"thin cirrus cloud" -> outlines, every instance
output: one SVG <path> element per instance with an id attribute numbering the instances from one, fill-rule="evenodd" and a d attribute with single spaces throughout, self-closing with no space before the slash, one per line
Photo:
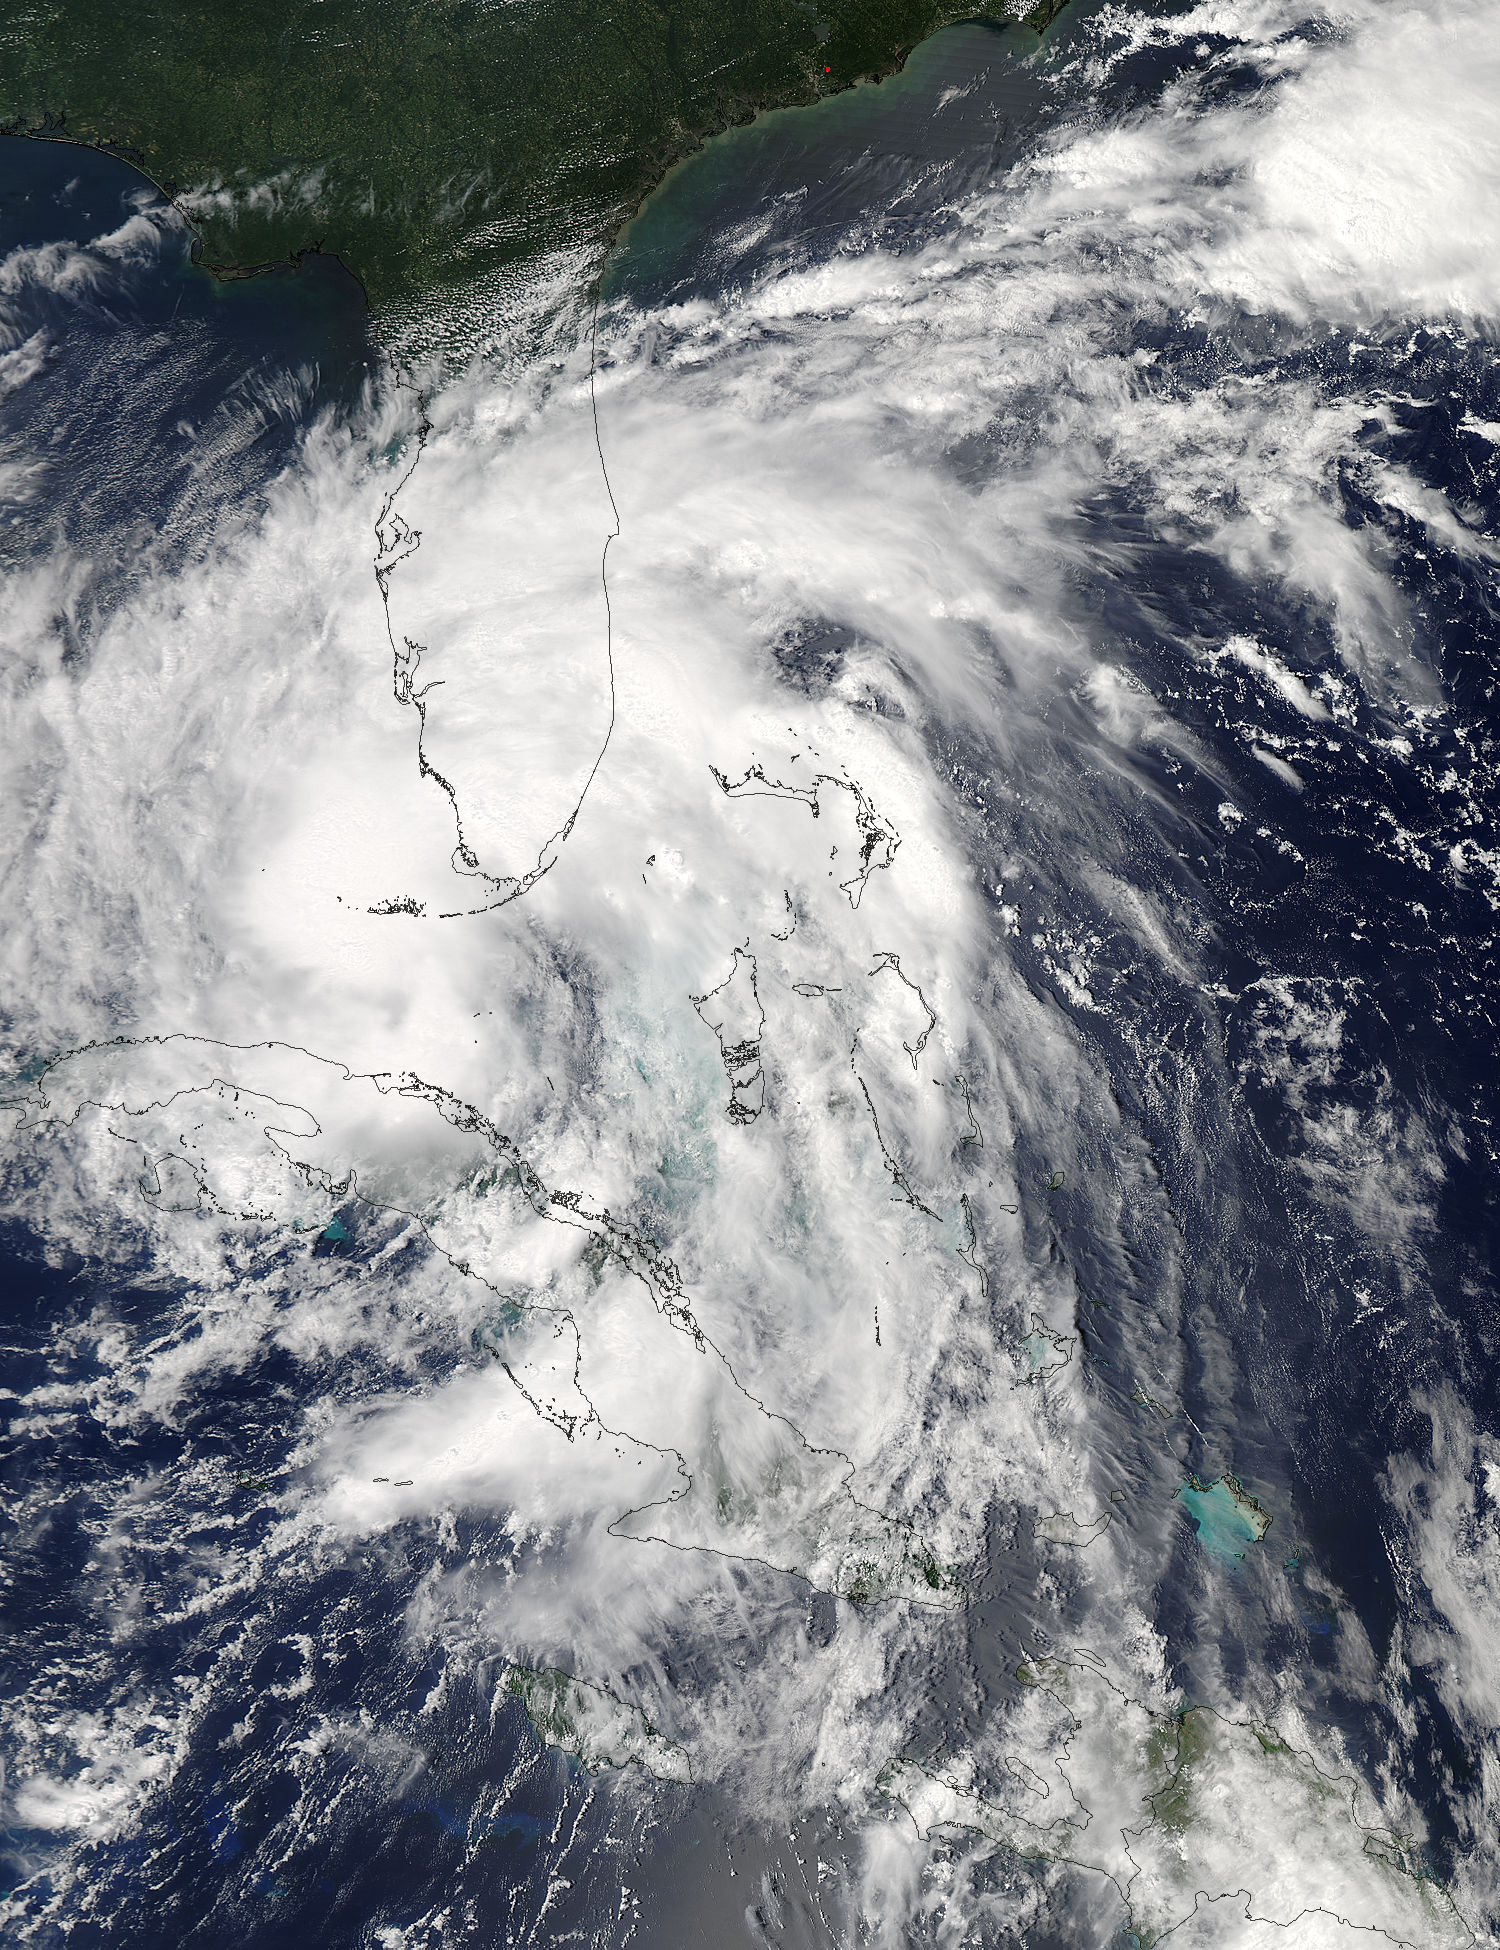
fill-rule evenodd
<path id="1" fill-rule="evenodd" d="M 1493 151 L 1464 137 L 1494 93 L 1496 52 L 1477 12 L 1349 8 L 1310 50 L 1285 40 L 1296 9 L 1212 7 L 1153 32 L 1217 37 L 1267 76 L 1248 103 L 1185 82 L 1114 129 L 1065 124 L 931 243 L 795 262 L 710 303 L 606 306 L 595 343 L 446 380 L 414 471 L 410 398 L 371 397 L 356 425 L 318 424 L 256 514 L 175 573 L 145 578 L 69 658 L 55 631 L 66 558 L 21 569 L 6 607 L 13 660 L 3 699 L 7 897 L 31 917 L 3 946 L 18 1054 L 49 1057 L 101 1037 L 169 1037 L 202 1137 L 150 1125 L 159 1089 L 127 1048 L 107 1074 L 61 1063 L 14 1140 L 50 1169 L 22 1180 L 21 1209 L 59 1249 L 92 1240 L 91 1212 L 128 1209 L 128 1241 L 195 1292 L 167 1340 L 122 1364 L 109 1412 L 171 1421 L 193 1386 L 276 1345 L 300 1361 L 381 1348 L 379 1384 L 317 1400 L 288 1450 L 297 1479 L 267 1553 L 348 1550 L 480 1506 L 546 1574 L 449 1561 L 407 1615 L 412 1636 L 512 1646 L 638 1696 L 753 1813 L 842 1797 L 865 1846 L 847 1887 L 894 1943 L 919 1905 L 924 1843 L 879 1783 L 926 1709 L 911 1651 L 952 1653 L 962 1615 L 939 1604 L 845 1609 L 839 1636 L 814 1646 L 781 1571 L 850 1595 L 855 1557 L 912 1549 L 972 1577 L 999 1506 L 1038 1577 L 1030 1623 L 1055 1603 L 1108 1664 L 994 1711 L 947 1765 L 943 1793 L 993 1793 L 1009 1752 L 1064 1801 L 1058 1730 L 1074 1714 L 1072 1790 L 1117 1837 L 1142 1815 L 1153 1716 L 1171 1711 L 1164 1641 L 1136 1604 L 1167 1562 L 1177 1463 L 1084 1385 L 1071 1282 L 1026 1233 L 1036 1158 L 1065 1181 L 1085 1155 L 1103 1250 L 1130 1264 L 1149 1233 L 1154 1283 L 1138 1333 L 1169 1396 L 1182 1271 L 1171 1227 L 1088 1037 L 1025 980 L 999 914 L 1007 872 L 952 762 L 961 748 L 1029 784 L 1037 829 L 1091 860 L 1090 886 L 1142 957 L 1191 986 L 1204 940 L 1185 904 L 1140 881 L 1155 753 L 1215 766 L 1163 700 L 1121 673 L 1075 590 L 1096 546 L 1079 510 L 1102 486 L 1131 494 L 1150 527 L 1313 605 L 1351 683 L 1380 705 L 1443 703 L 1379 539 L 1342 522 L 1332 492 L 1371 402 L 1315 373 L 1271 389 L 1230 373 L 1169 385 L 1118 322 L 1272 314 L 1293 334 L 1494 316 Z M 1254 1917 L 1231 1906 L 1245 1862 L 1218 1829 L 1212 1939 L 1251 1943 L 1324 1903 L 1354 1918 L 1372 1793 L 1310 1830 L 1230 1745 L 1220 1757 L 1265 1858 L 1300 1864 Z M 167 1197 L 133 1203 L 144 1157 L 162 1184 L 208 1185 L 224 1210 L 272 1211 L 322 1173 L 299 1226 L 363 1196 L 391 1235 L 362 1277 L 306 1276 L 214 1240 Z M 1440 1171 L 1419 1122 L 1370 1118 L 1346 1144 L 1326 1108 L 1303 1127 L 1317 1197 L 1418 1240 Z M 589 1262 L 602 1230 L 513 1198 L 499 1233 L 483 1177 L 498 1155 L 454 1103 L 503 1131 L 540 1184 L 665 1241 L 692 1324 L 659 1303 L 679 1290 Z M 122 1823 L 171 1762 L 125 1764 L 96 1724 L 72 1786 L 37 1761 L 22 1790 L 32 1826 L 64 1835 Z M 1250 673 L 1309 725 L 1328 712 L 1291 648 L 1238 638 L 1192 651 Z M 733 978 L 751 956 L 760 1025 L 733 1066 L 700 1003 Z M 673 1692 L 664 1642 L 723 1643 L 736 1616 L 751 1642 L 696 1693 Z M 1095 1525 L 1124 1479 L 1143 1509 L 1074 1551 L 1034 1527 L 1059 1511 Z M 1087 942 L 1046 946 L 1081 1017 L 1092 994 Z M 1459 517 L 1386 470 L 1384 488 L 1440 539 Z M 1073 1840 L 1058 1859 L 1128 1881 L 1127 1850 Z M 411 1073 L 453 1097 L 417 1108 L 367 1079 Z M 1198 1901 L 1157 1861 L 1154 1902 L 1174 1922 Z M 1000 1917 L 1000 1898 L 958 1878 L 954 1915 Z M 1434 1580 L 1473 1639 L 1475 1579 Z M 760 1069 L 755 1115 L 729 1117 L 735 1076 Z M 1327 1771 L 1346 1765 L 1335 1735 L 1298 1722 Z M 1218 1672 L 1224 1714 L 1267 1710 Z M 1412 1940 L 1451 1940 L 1413 1896 Z M 375 525 L 401 521 L 377 588 Z"/>

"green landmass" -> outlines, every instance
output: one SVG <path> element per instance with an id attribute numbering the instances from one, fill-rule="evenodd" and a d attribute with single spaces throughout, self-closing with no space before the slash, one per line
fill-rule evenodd
<path id="1" fill-rule="evenodd" d="M 542 1741 L 576 1757 L 589 1772 L 621 1768 L 636 1763 L 658 1779 L 687 1783 L 692 1779 L 691 1763 L 685 1751 L 659 1733 L 641 1712 L 606 1689 L 588 1684 L 555 1669 L 512 1667 L 505 1680 L 505 1692 L 519 1700 Z"/>
<path id="2" fill-rule="evenodd" d="M 1359 1783 L 1350 1775 L 1329 1775 L 1270 1726 L 1233 1721 L 1208 1708 L 1187 1705 L 1167 1714 L 1122 1693 L 1083 1652 L 1073 1661 L 1037 1656 L 1016 1669 L 1021 1684 L 1051 1698 L 1066 1716 L 1064 1741 L 1033 1715 L 1029 1722 L 1038 1742 L 978 1785 L 972 1757 L 961 1753 L 952 1766 L 902 1757 L 881 1772 L 879 1787 L 905 1808 L 923 1838 L 970 1830 L 1027 1860 L 1068 1862 L 1113 1879 L 1128 1908 L 1130 1939 L 1143 1950 L 1171 1940 L 1208 1903 L 1253 1900 L 1255 1920 L 1289 1927 L 1311 1911 L 1324 1909 L 1354 1932 L 1382 1932 L 1415 1950 L 1461 1950 L 1475 1939 L 1444 1888 L 1430 1876 L 1419 1848 L 1398 1833 L 1361 1820 Z"/>
<path id="3" fill-rule="evenodd" d="M 1010 18 L 1026 0 L 793 0 L 319 0 L 33 0 L 14 0 L 0 19 L 0 124 L 7 132 L 56 136 L 121 152 L 191 210 L 210 270 L 240 275 L 319 246 L 335 252 L 362 281 L 374 309 L 398 321 L 435 293 L 470 289 L 563 243 L 606 242 L 668 167 L 711 135 L 770 106 L 802 103 L 897 67 L 914 44 L 960 18 Z M 1033 24 L 1049 23 L 1063 0 L 1041 0 Z"/>

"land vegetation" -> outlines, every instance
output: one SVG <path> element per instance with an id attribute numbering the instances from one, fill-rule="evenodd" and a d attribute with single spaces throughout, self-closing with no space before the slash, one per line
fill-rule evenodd
<path id="1" fill-rule="evenodd" d="M 88 143 L 126 155 L 193 216 L 205 265 L 220 275 L 244 275 L 317 247 L 335 252 L 362 281 L 375 311 L 403 312 L 426 294 L 474 288 L 561 245 L 610 238 L 668 167 L 713 134 L 770 106 L 802 103 L 895 68 L 917 41 L 957 18 L 1010 18 L 1005 0 L 986 10 L 966 0 L 610 0 L 291 0 L 273 9 L 256 0 L 25 0 L 0 23 L 0 126 L 8 132 Z M 1032 23 L 1047 26 L 1062 0 L 1041 0 Z"/>

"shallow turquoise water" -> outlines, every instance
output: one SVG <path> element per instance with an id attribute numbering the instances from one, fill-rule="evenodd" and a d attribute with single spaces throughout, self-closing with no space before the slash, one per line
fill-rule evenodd
<path id="1" fill-rule="evenodd" d="M 1241 1561 L 1247 1547 L 1260 1542 L 1270 1527 L 1270 1520 L 1230 1477 L 1222 1477 L 1206 1487 L 1192 1480 L 1178 1491 L 1177 1500 L 1184 1504 L 1196 1527 L 1199 1542 L 1210 1555 L 1225 1561 Z"/>

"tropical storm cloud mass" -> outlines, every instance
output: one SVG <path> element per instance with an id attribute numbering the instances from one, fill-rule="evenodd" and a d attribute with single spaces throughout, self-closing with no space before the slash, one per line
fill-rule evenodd
<path id="1" fill-rule="evenodd" d="M 1469 1946 L 1500 1931 L 1500 1348 L 1496 1341 L 1497 562 L 1500 558 L 1500 22 L 1470 0 L 1221 0 L 1185 8 L 1087 7 L 1046 39 L 990 21 L 945 29 L 891 78 L 730 132 L 675 169 L 610 248 L 563 249 L 472 305 L 460 353 L 378 341 L 336 262 L 220 287 L 190 263 L 184 217 L 113 157 L 6 137 L 19 191 L 0 212 L 0 489 L 6 538 L 1 810 L 6 1328 L 4 1916 L 15 1943 L 465 1950 L 510 1945 Z"/>

